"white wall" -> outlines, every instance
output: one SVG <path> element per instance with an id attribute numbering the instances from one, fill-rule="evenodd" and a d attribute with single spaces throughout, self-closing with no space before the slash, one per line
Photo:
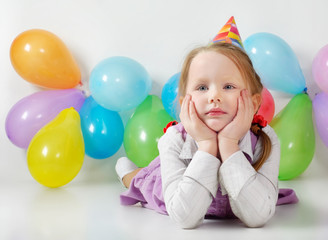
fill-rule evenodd
<path id="1" fill-rule="evenodd" d="M 296 53 L 304 73 L 311 97 L 318 91 L 311 74 L 311 63 L 318 50 L 328 43 L 327 17 L 328 2 L 324 0 L 278 0 L 272 1 L 258 0 L 250 1 L 236 0 L 232 1 L 226 0 L 167 0 L 163 1 L 151 0 L 55 0 L 0 0 L 0 67 L 1 71 L 0 86 L 0 184 L 21 181 L 34 181 L 27 170 L 25 151 L 14 146 L 7 138 L 4 127 L 6 115 L 12 106 L 20 99 L 40 89 L 23 80 L 14 70 L 10 63 L 9 52 L 11 43 L 18 34 L 28 29 L 41 28 L 54 33 L 64 41 L 78 62 L 82 72 L 83 82 L 87 83 L 91 71 L 96 64 L 106 57 L 122 55 L 132 58 L 143 64 L 149 72 L 153 81 L 153 88 L 151 93 L 160 96 L 161 89 L 170 76 L 178 72 L 185 54 L 196 45 L 208 43 L 231 16 L 235 17 L 242 39 L 246 39 L 250 35 L 259 32 L 268 32 L 276 34 L 286 40 Z M 105 160 L 96 160 L 86 157 L 84 166 L 75 181 L 104 181 L 115 178 L 113 168 L 115 162 L 118 157 L 124 154 L 123 146 L 120 151 L 114 156 Z M 309 178 L 326 177 L 328 170 L 327 149 L 317 136 L 317 148 L 314 160 L 302 177 Z M 291 96 L 279 93 L 274 93 L 278 112 L 289 100 Z"/>

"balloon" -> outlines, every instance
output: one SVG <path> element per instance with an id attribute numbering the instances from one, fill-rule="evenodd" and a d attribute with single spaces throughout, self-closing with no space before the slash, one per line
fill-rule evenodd
<path id="1" fill-rule="evenodd" d="M 34 135 L 45 125 L 57 116 L 65 108 L 73 107 L 78 111 L 79 111 L 84 101 L 84 95 L 80 90 L 74 89 L 64 89 L 62 90 L 52 90 L 37 92 L 26 97 L 17 102 L 10 110 L 6 118 L 5 126 L 7 135 L 11 142 L 17 146 L 26 149 Z"/>
<path id="2" fill-rule="evenodd" d="M 312 118 L 312 102 L 307 94 L 302 93 L 294 96 L 283 110 L 277 114 L 270 124 L 272 126 L 279 138 L 281 147 L 281 156 L 279 174 L 279 180 L 288 180 L 298 176 L 304 172 L 311 162 L 314 155 L 315 147 L 315 141 L 314 128 Z"/>
<path id="3" fill-rule="evenodd" d="M 322 140 L 327 147 L 328 147 L 328 113 L 327 109 L 328 103 L 328 94 L 323 92 L 316 95 L 313 100 L 313 106 L 314 114 L 317 130 Z"/>
<path id="4" fill-rule="evenodd" d="M 151 88 L 151 79 L 145 68 L 140 64 L 134 60 L 126 57 L 120 57 L 119 56 L 105 59 L 98 64 L 96 66 L 93 70 L 90 77 L 90 90 L 95 101 L 103 107 L 113 111 L 119 111 L 131 109 L 139 105 L 147 96 Z"/>
<path id="5" fill-rule="evenodd" d="M 63 89 L 72 88 L 81 83 L 81 74 L 78 66 L 76 62 L 66 46 L 57 36 L 50 32 L 38 29 L 32 29 L 34 30 L 29 30 L 22 33 L 16 37 L 11 46 L 10 53 L 11 63 L 18 74 L 27 81 L 40 86 L 48 88 Z"/>
<path id="6" fill-rule="evenodd" d="M 172 117 L 175 119 L 179 119 L 178 112 L 178 108 L 179 104 L 177 98 L 178 92 L 178 88 L 180 76 L 182 74 L 178 73 L 177 73 L 171 77 L 164 86 L 162 90 L 161 98 L 165 109 L 170 115 Z"/>
<path id="7" fill-rule="evenodd" d="M 301 93 L 305 88 L 305 80 L 297 58 L 290 46 L 282 39 L 274 34 L 266 33 L 256 33 L 247 38 L 244 42 L 245 49 L 250 57 L 257 72 L 260 76 L 265 87 L 269 89 L 282 91 L 293 94 Z"/>
<path id="8" fill-rule="evenodd" d="M 264 87 L 261 94 L 262 96 L 262 102 L 257 114 L 262 115 L 267 122 L 270 123 L 274 115 L 275 109 L 275 105 L 274 100 L 270 92 L 265 88 Z"/>
<path id="9" fill-rule="evenodd" d="M 321 89 L 322 91 L 327 92 L 328 92 L 328 45 L 327 45 L 322 48 L 319 51 L 315 57 L 312 64 L 312 73 L 315 80 L 317 84 Z"/>
<path id="10" fill-rule="evenodd" d="M 80 111 L 81 122 L 81 126 L 83 134 L 85 144 L 85 148 L 86 154 L 93 158 L 98 159 L 103 159 L 111 156 L 117 152 L 122 144 L 123 140 L 124 128 L 121 118 L 117 112 L 111 111 L 102 107 L 96 103 L 90 95 L 85 101 Z"/>
<path id="11" fill-rule="evenodd" d="M 72 180 L 78 173 L 82 167 L 84 156 L 84 145 L 82 133 L 80 126 L 80 118 L 78 113 L 71 107 L 60 112 L 56 118 L 41 129 L 33 138 L 27 150 L 27 162 L 29 170 L 34 179 L 44 186 L 51 187 L 53 188 L 63 186 Z"/>
<path id="12" fill-rule="evenodd" d="M 125 130 L 123 143 L 127 155 L 129 159 L 135 163 L 139 167 L 144 167 L 148 165 L 159 153 L 157 148 L 157 144 L 159 139 L 163 134 L 163 128 L 171 121 L 173 121 L 173 119 L 165 110 L 160 99 L 156 96 L 150 94 L 144 101 L 143 103 L 138 106 L 134 114 L 131 118 L 127 123 Z"/>

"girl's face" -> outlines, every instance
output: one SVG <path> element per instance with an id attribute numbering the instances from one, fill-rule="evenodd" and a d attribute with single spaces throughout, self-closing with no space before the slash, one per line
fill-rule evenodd
<path id="1" fill-rule="evenodd" d="M 214 51 L 200 52 L 192 61 L 190 67 L 188 75 L 188 80 L 185 93 L 191 95 L 193 101 L 200 119 L 211 129 L 218 132 L 231 122 L 237 113 L 238 103 L 238 98 L 241 94 L 242 90 L 247 88 L 246 83 L 235 64 L 227 57 Z"/>

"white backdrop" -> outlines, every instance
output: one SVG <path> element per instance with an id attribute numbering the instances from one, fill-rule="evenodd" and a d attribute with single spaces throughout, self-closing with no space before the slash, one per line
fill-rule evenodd
<path id="1" fill-rule="evenodd" d="M 319 49 L 328 44 L 327 18 L 328 0 L 201 0 L 71 0 L 0 0 L 0 190 L 0 239 L 98 239 L 155 239 L 201 239 L 205 238 L 212 239 L 219 237 L 230 239 L 327 239 L 328 211 L 328 193 L 326 189 L 328 182 L 328 150 L 317 135 L 315 156 L 309 168 L 299 177 L 290 181 L 280 182 L 280 187 L 291 187 L 296 191 L 300 199 L 299 205 L 278 206 L 275 217 L 262 229 L 246 229 L 236 221 L 223 221 L 207 222 L 195 231 L 180 230 L 165 216 L 136 207 L 122 207 L 119 203 L 119 193 L 123 191 L 115 175 L 114 166 L 117 158 L 125 154 L 123 147 L 112 157 L 100 161 L 86 157 L 81 171 L 71 183 L 59 189 L 49 189 L 40 185 L 31 176 L 26 165 L 26 152 L 12 144 L 8 139 L 5 132 L 5 118 L 11 107 L 20 99 L 42 89 L 34 86 L 22 79 L 11 66 L 9 55 L 10 46 L 15 37 L 23 31 L 36 28 L 45 29 L 59 36 L 68 47 L 80 66 L 84 85 L 87 86 L 89 76 L 95 65 L 105 58 L 118 55 L 130 57 L 142 64 L 149 71 L 153 84 L 151 94 L 161 95 L 161 90 L 167 80 L 180 69 L 184 57 L 189 50 L 196 46 L 208 43 L 232 15 L 235 17 L 242 40 L 257 32 L 267 32 L 276 34 L 288 42 L 297 56 L 306 79 L 310 97 L 319 91 L 312 77 L 311 68 L 312 61 Z M 280 111 L 293 96 L 277 92 L 272 92 L 276 103 L 276 112 Z M 131 111 L 122 114 L 125 124 Z"/>
<path id="2" fill-rule="evenodd" d="M 199 1 L 193 0 L 168 0 L 164 1 L 148 0 L 125 0 L 121 1 L 105 0 L 58 0 L 54 1 L 46 0 L 13 0 L 9 1 L 1 0 L 0 15 L 0 60 L 1 64 L 0 97 L 0 107 L 1 111 L 0 122 L 0 184 L 5 184 L 24 181 L 34 181 L 27 170 L 25 151 L 14 146 L 7 138 L 4 127 L 6 115 L 12 106 L 20 99 L 34 92 L 43 90 L 23 80 L 14 70 L 10 63 L 9 54 L 10 45 L 15 37 L 22 32 L 29 29 L 40 28 L 54 33 L 64 41 L 77 61 L 82 72 L 83 81 L 86 87 L 91 72 L 95 65 L 105 58 L 118 55 L 130 57 L 141 63 L 149 72 L 153 82 L 151 93 L 160 96 L 162 87 L 168 79 L 180 69 L 183 58 L 190 49 L 198 45 L 208 43 L 232 15 L 235 17 L 242 40 L 257 32 L 268 32 L 276 34 L 288 42 L 293 49 L 297 56 L 306 79 L 311 98 L 319 90 L 314 83 L 311 71 L 312 60 L 320 48 L 328 44 L 327 17 L 328 2 L 324 0 L 309 0 L 305 1 L 293 0 L 288 1 L 282 0 L 269 1 L 257 0 L 250 1 L 236 0 L 232 1 L 208 0 Z M 115 162 L 118 157 L 125 154 L 122 146 L 120 151 L 114 156 L 104 160 L 97 160 L 86 157 L 84 165 L 81 171 L 74 181 L 89 182 L 105 182 L 115 178 L 113 168 Z M 328 172 L 327 149 L 317 136 L 317 146 L 315 158 L 309 168 L 302 176 L 309 179 L 321 177 L 325 178 Z M 276 112 L 282 109 L 290 99 L 290 95 L 273 92 L 276 103 Z M 122 114 L 125 123 L 127 114 Z"/>

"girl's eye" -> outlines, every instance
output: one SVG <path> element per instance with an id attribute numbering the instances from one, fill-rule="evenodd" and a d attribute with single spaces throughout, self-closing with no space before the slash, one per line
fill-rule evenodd
<path id="1" fill-rule="evenodd" d="M 227 85 L 223 88 L 226 89 L 231 90 L 229 89 L 234 89 L 234 86 L 230 85 Z"/>
<path id="2" fill-rule="evenodd" d="M 198 87 L 197 90 L 202 91 L 204 91 L 208 90 L 208 87 L 204 85 L 202 85 Z"/>

